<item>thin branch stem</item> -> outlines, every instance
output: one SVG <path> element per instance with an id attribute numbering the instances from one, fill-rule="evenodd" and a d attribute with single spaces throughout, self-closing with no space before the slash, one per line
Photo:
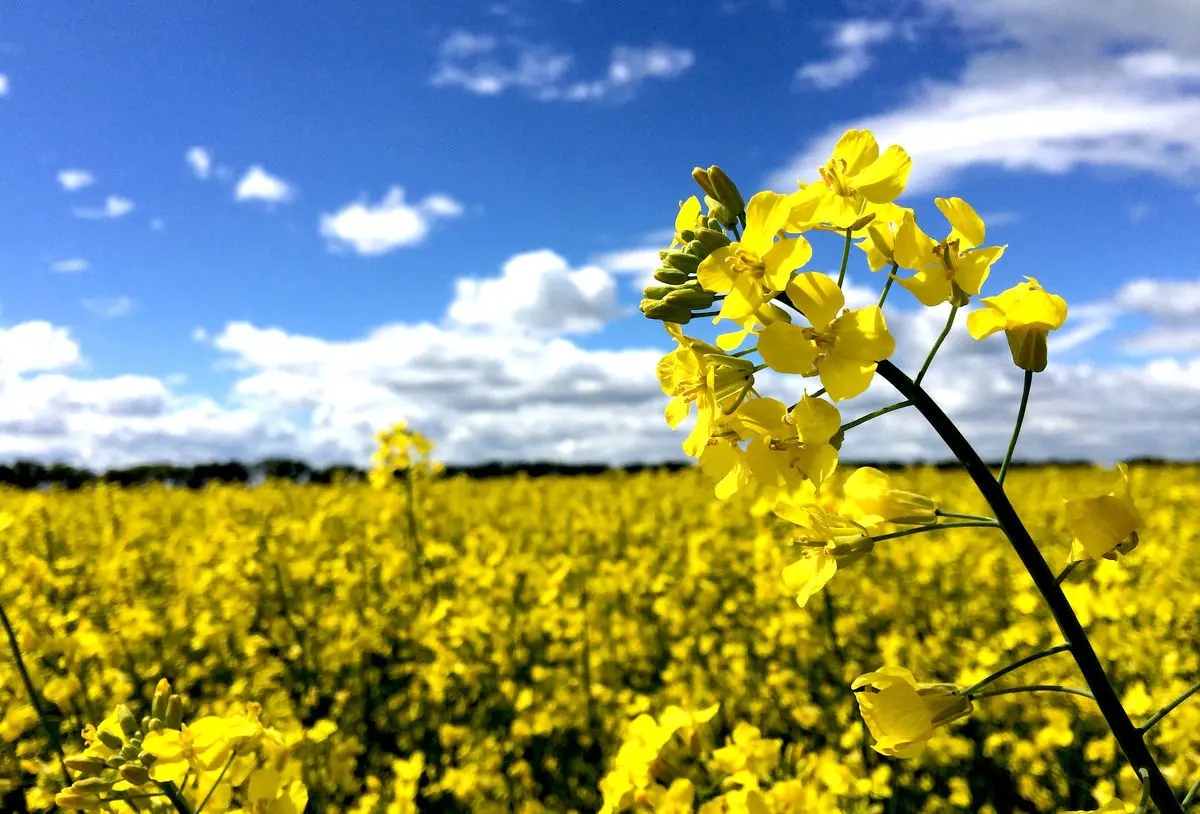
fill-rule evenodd
<path id="1" fill-rule="evenodd" d="M 1070 562 L 1059 572 L 1055 579 L 1056 583 L 1060 585 L 1078 568 L 1082 561 L 1077 560 Z"/>
<path id="2" fill-rule="evenodd" d="M 978 454 L 951 420 L 929 396 L 893 364 L 886 360 L 879 363 L 877 370 L 901 395 L 911 400 L 961 463 L 985 499 L 1047 604 L 1066 642 L 1072 645 L 1072 654 L 1108 725 L 1126 758 L 1136 771 L 1147 770 L 1152 799 L 1162 814 L 1182 814 L 1180 804 L 1114 690 L 1085 631 L 1047 563 L 1002 488 Z"/>
<path id="3" fill-rule="evenodd" d="M 0 621 L 7 635 L 12 654 L 28 696 L 45 734 L 56 752 L 60 768 L 63 774 L 65 785 L 70 785 L 72 781 L 65 763 L 65 756 L 58 730 L 50 724 L 47 718 L 39 695 L 34 686 L 22 654 L 17 637 L 1 601 L 0 603 Z"/>
<path id="4" fill-rule="evenodd" d="M 976 691 L 1002 677 L 1032 662 L 1070 650 L 1070 644 L 1065 644 L 1044 650 L 1023 658 L 993 673 L 971 686 L 961 691 L 962 695 L 970 696 Z"/>
<path id="5" fill-rule="evenodd" d="M 1200 777 L 1198 777 L 1181 801 L 1181 809 L 1186 809 L 1197 797 L 1198 793 L 1200 793 Z"/>
<path id="6" fill-rule="evenodd" d="M 851 245 L 852 245 L 852 231 L 848 227 L 846 231 L 846 236 L 839 274 L 837 284 L 840 289 L 842 287 L 846 273 Z"/>
<path id="7" fill-rule="evenodd" d="M 1033 684 L 982 691 L 973 694 L 971 698 L 983 698 L 1000 696 L 1019 693 L 1054 692 L 1074 695 L 1095 701 L 1096 699 L 1092 692 L 1084 689 L 1043 684 Z"/>
<path id="8" fill-rule="evenodd" d="M 197 808 L 194 814 L 201 814 L 208 802 L 219 785 L 230 767 L 236 756 L 236 751 L 230 753 L 230 755 L 218 776 Z"/>
<path id="9" fill-rule="evenodd" d="M 156 783 L 174 807 L 179 814 L 194 814 L 189 804 L 173 783 L 169 782 Z"/>
<path id="10" fill-rule="evenodd" d="M 1198 681 L 1156 713 L 1138 728 L 1140 732 L 1146 733 L 1177 707 L 1194 694 L 1200 691 L 1200 681 Z"/>
<path id="11" fill-rule="evenodd" d="M 939 509 L 935 511 L 936 516 L 947 518 L 969 520 L 982 520 L 995 522 L 995 518 L 986 516 L 942 511 Z"/>
<path id="12" fill-rule="evenodd" d="M 947 337 L 953 325 L 958 310 L 958 306 L 952 306 L 946 324 L 931 349 L 915 380 L 915 384 L 919 386 L 923 380 L 932 363 L 934 358 Z"/>
<path id="13" fill-rule="evenodd" d="M 1024 375 L 1022 395 L 1018 412 L 1012 435 L 998 478 L 998 484 L 1003 485 L 1008 472 L 1025 416 L 1032 383 L 1033 371 L 1026 370 Z"/>
<path id="14" fill-rule="evenodd" d="M 851 421 L 841 426 L 840 430 L 844 432 L 878 417 L 912 405 L 912 401 L 907 401 L 898 402 L 879 409 Z"/>
<path id="15" fill-rule="evenodd" d="M 898 264 L 894 263 L 888 274 L 887 280 L 883 289 L 878 303 L 878 307 L 882 308 L 886 300 L 890 290 L 895 280 L 894 274 L 895 274 L 898 268 Z"/>
<path id="16" fill-rule="evenodd" d="M 993 520 L 984 521 L 969 521 L 932 524 L 902 530 L 872 537 L 872 542 L 878 542 L 910 536 L 918 534 L 948 529 L 963 528 L 999 528 L 999 524 Z"/>

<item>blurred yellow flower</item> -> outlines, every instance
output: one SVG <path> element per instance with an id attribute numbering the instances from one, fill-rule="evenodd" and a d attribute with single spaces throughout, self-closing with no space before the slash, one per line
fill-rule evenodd
<path id="1" fill-rule="evenodd" d="M 1144 520 L 1134 502 L 1130 485 L 1128 466 L 1118 462 L 1117 467 L 1100 494 L 1064 499 L 1068 527 L 1073 537 L 1070 558 L 1074 560 L 1107 558 L 1113 559 L 1134 549 L 1138 542 L 1138 531 L 1144 527 Z"/>
<path id="2" fill-rule="evenodd" d="M 843 486 L 845 499 L 841 512 L 865 527 L 887 522 L 905 525 L 920 525 L 936 521 L 936 507 L 933 500 L 917 493 L 896 488 L 887 474 L 873 467 L 859 467 L 847 478 Z"/>
<path id="3" fill-rule="evenodd" d="M 937 728 L 969 714 L 973 708 L 971 699 L 958 694 L 958 686 L 949 684 L 918 684 L 912 673 L 902 667 L 886 666 L 876 671 L 859 676 L 851 685 L 863 716 L 876 743 L 872 747 L 883 755 L 899 758 L 916 757 Z"/>

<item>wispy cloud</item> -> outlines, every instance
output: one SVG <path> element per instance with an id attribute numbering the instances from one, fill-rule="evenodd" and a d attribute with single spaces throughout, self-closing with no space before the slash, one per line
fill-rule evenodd
<path id="1" fill-rule="evenodd" d="M 294 188 L 281 179 L 266 172 L 263 167 L 256 165 L 246 171 L 236 186 L 234 196 L 237 201 L 257 200 L 273 203 L 289 202 L 294 196 Z"/>
<path id="2" fill-rule="evenodd" d="M 86 219 L 115 219 L 123 217 L 133 211 L 135 206 L 131 200 L 115 195 L 109 195 L 102 207 L 78 207 L 73 211 L 76 217 Z"/>
<path id="3" fill-rule="evenodd" d="M 380 255 L 402 247 L 416 244 L 424 239 L 435 221 L 460 216 L 463 210 L 461 204 L 445 194 L 433 194 L 414 204 L 406 204 L 404 189 L 393 185 L 378 205 L 363 201 L 351 202 L 334 213 L 322 215 L 320 223 L 320 233 L 334 250 L 347 249 L 361 255 Z"/>
<path id="4" fill-rule="evenodd" d="M 628 96 L 647 79 L 672 79 L 693 66 L 694 58 L 692 51 L 660 44 L 642 47 L 618 45 L 612 50 L 607 72 L 602 76 L 592 79 L 571 79 L 568 75 L 575 62 L 573 55 L 549 45 L 530 42 L 516 37 L 500 37 L 457 31 L 441 43 L 437 64 L 431 81 L 436 86 L 461 88 L 476 95 L 495 96 L 516 88 L 541 101 L 593 101 L 617 95 Z"/>
<path id="5" fill-rule="evenodd" d="M 86 170 L 78 169 L 64 169 L 57 172 L 57 178 L 58 182 L 63 189 L 68 192 L 73 192 L 89 186 L 94 183 L 94 178 L 93 174 Z"/>
<path id="6" fill-rule="evenodd" d="M 808 62 L 795 71 L 798 84 L 824 90 L 836 88 L 849 83 L 867 71 L 874 61 L 870 51 L 871 47 L 884 43 L 893 36 L 894 28 L 890 22 L 859 19 L 839 23 L 835 29 L 830 43 L 835 55 L 828 60 Z"/>
<path id="7" fill-rule="evenodd" d="M 73 257 L 51 263 L 50 270 L 57 273 L 76 273 L 86 271 L 89 267 L 89 263 L 85 258 L 79 257 Z"/>
<path id="8" fill-rule="evenodd" d="M 0 96 L 4 96 L 8 94 L 10 85 L 8 76 L 4 74 L 0 74 Z"/>
<path id="9" fill-rule="evenodd" d="M 97 317 L 105 319 L 113 319 L 128 315 L 134 310 L 135 302 L 131 297 L 123 296 L 105 297 L 84 299 L 81 304 L 88 312 Z"/>
<path id="10" fill-rule="evenodd" d="M 213 159 L 211 151 L 206 148 L 198 146 L 193 146 L 186 151 L 185 156 L 185 160 L 191 169 L 195 177 L 201 180 L 206 180 L 211 174 L 213 163 Z"/>

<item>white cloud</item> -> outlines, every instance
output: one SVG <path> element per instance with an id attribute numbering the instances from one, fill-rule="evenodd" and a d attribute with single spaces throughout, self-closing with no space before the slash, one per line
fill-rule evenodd
<path id="1" fill-rule="evenodd" d="M 135 304 L 134 300 L 127 296 L 121 296 L 84 299 L 81 303 L 85 310 L 97 317 L 105 319 L 112 319 L 128 315 L 133 311 Z"/>
<path id="2" fill-rule="evenodd" d="M 263 167 L 256 165 L 248 169 L 239 181 L 235 189 L 234 198 L 239 201 L 259 200 L 271 203 L 281 203 L 290 201 L 294 196 L 294 190 L 288 183 L 277 177 L 269 174 Z"/>
<path id="3" fill-rule="evenodd" d="M 77 218 L 88 219 L 115 219 L 123 217 L 133 211 L 135 206 L 131 200 L 115 195 L 110 195 L 106 199 L 103 207 L 96 208 L 88 207 L 76 207 L 74 213 Z"/>
<path id="4" fill-rule="evenodd" d="M 599 266 L 588 266 L 575 270 L 560 256 L 548 249 L 515 255 L 507 261 L 499 278 L 458 278 L 455 283 L 455 297 L 448 310 L 450 323 L 465 327 L 540 334 L 582 333 L 600 330 L 606 321 L 618 316 L 615 280 Z"/>
<path id="5" fill-rule="evenodd" d="M 660 44 L 644 47 L 617 45 L 612 51 L 607 73 L 595 79 L 569 80 L 567 76 L 574 63 L 574 56 L 548 45 L 533 43 L 514 37 L 502 38 L 459 31 L 452 34 L 440 45 L 438 62 L 431 81 L 433 85 L 459 87 L 475 95 L 494 96 L 512 89 L 522 90 L 539 100 L 584 101 L 601 99 L 617 94 L 628 96 L 647 79 L 673 79 L 694 64 L 694 54 L 688 50 Z"/>
<path id="6" fill-rule="evenodd" d="M 461 204 L 445 194 L 435 193 L 414 204 L 407 204 L 404 199 L 404 190 L 398 186 L 392 186 L 380 202 L 374 205 L 361 200 L 346 205 L 334 213 L 321 215 L 320 234 L 329 240 L 331 248 L 340 249 L 347 248 L 361 255 L 378 255 L 421 242 L 437 220 L 460 216 L 463 210 Z"/>
<path id="7" fill-rule="evenodd" d="M 631 275 L 631 285 L 635 288 L 640 289 L 655 282 L 653 276 L 654 271 L 661 267 L 661 261 L 658 253 L 669 242 L 669 238 L 658 245 L 616 250 L 598 255 L 591 262 L 615 274 Z"/>
<path id="8" fill-rule="evenodd" d="M 839 135 L 850 127 L 873 129 L 883 144 L 903 145 L 915 159 L 908 189 L 914 193 L 943 192 L 942 186 L 957 172 L 976 165 L 1059 174 L 1084 166 L 1112 166 L 1154 173 L 1186 183 L 1200 178 L 1200 98 L 1191 72 L 1200 55 L 1200 5 L 1159 0 L 1115 0 L 1097 12 L 1097 4 L 1083 0 L 1036 4 L 1022 0 L 982 0 L 970 3 L 924 0 L 940 26 L 957 25 L 962 41 L 973 50 L 957 80 L 923 82 L 900 97 L 902 103 L 890 111 L 837 124 L 813 140 L 810 145 L 769 179 L 776 189 L 792 189 L 797 179 L 813 179 Z M 1153 50 L 1129 53 L 1128 43 L 1148 40 L 1159 43 Z"/>
<path id="9" fill-rule="evenodd" d="M 1124 284 L 1114 298 L 1117 305 L 1128 310 L 1164 321 L 1177 322 L 1189 322 L 1200 321 L 1200 279 L 1185 279 L 1173 280 L 1144 278 L 1130 281 Z"/>
<path id="10" fill-rule="evenodd" d="M 0 96 L 4 96 L 8 94 L 10 86 L 9 78 L 4 74 L 0 74 Z"/>
<path id="11" fill-rule="evenodd" d="M 836 27 L 830 43 L 836 54 L 831 59 L 806 63 L 796 70 L 796 79 L 801 83 L 825 90 L 842 86 L 861 76 L 874 63 L 870 48 L 885 42 L 893 36 L 894 30 L 891 22 L 857 19 L 843 22 Z"/>
<path id="12" fill-rule="evenodd" d="M 33 372 L 63 369 L 76 364 L 80 361 L 79 349 L 67 330 L 44 321 L 33 321 L 18 324 L 7 328 L 0 327 L 0 382 L 7 381 L 13 376 Z"/>
<path id="13" fill-rule="evenodd" d="M 88 171 L 80 169 L 66 169 L 58 171 L 57 176 L 58 182 L 63 189 L 68 192 L 72 192 L 87 187 L 94 183 L 94 175 Z"/>
<path id="14" fill-rule="evenodd" d="M 201 180 L 206 180 L 209 176 L 212 170 L 213 162 L 212 152 L 206 148 L 198 146 L 193 146 L 186 151 L 185 156 L 185 160 L 190 167 L 195 177 Z"/>
<path id="15" fill-rule="evenodd" d="M 53 262 L 50 266 L 51 271 L 61 273 L 73 273 L 86 271 L 89 267 L 89 263 L 85 258 L 77 257 L 70 258 Z"/>

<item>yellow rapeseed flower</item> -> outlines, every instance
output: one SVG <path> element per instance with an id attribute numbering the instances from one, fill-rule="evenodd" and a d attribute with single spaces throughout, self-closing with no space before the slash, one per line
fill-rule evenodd
<path id="1" fill-rule="evenodd" d="M 851 685 L 865 722 L 876 741 L 872 748 L 884 755 L 900 758 L 916 757 L 937 728 L 969 714 L 973 707 L 971 700 L 959 694 L 957 685 L 947 684 L 919 684 L 911 672 L 901 667 L 885 666 L 876 671 L 859 676 Z"/>
<path id="2" fill-rule="evenodd" d="M 826 225 L 839 230 L 848 229 L 864 215 L 871 206 L 891 203 L 904 191 L 912 165 L 911 159 L 904 149 L 896 145 L 889 146 L 881 155 L 875 136 L 869 130 L 847 130 L 838 142 L 829 161 L 819 170 L 820 180 L 813 183 L 800 182 L 801 190 L 791 196 L 792 208 L 788 227 L 795 232 L 817 225 Z"/>
<path id="3" fill-rule="evenodd" d="M 894 245 L 894 259 L 903 268 L 915 271 L 915 276 L 897 280 L 925 305 L 930 307 L 946 301 L 960 306 L 966 304 L 970 297 L 978 295 L 992 265 L 1001 258 L 1007 246 L 981 247 L 986 235 L 985 224 L 972 207 L 960 198 L 936 198 L 935 203 L 953 227 L 947 237 L 940 241 L 933 240 L 911 218 L 905 219 L 897 230 Z"/>
<path id="4" fill-rule="evenodd" d="M 1064 324 L 1067 314 L 1067 304 L 1063 298 L 1049 293 L 1033 277 L 1026 277 L 1026 282 L 1020 283 L 996 296 L 980 300 L 986 308 L 972 312 L 968 317 L 967 326 L 972 337 L 981 340 L 1001 330 L 1005 331 L 1014 363 L 1020 368 L 1034 372 L 1041 372 L 1047 367 L 1047 336 L 1049 331 L 1056 330 Z"/>
<path id="5" fill-rule="evenodd" d="M 1073 537 L 1071 555 L 1072 560 L 1109 558 L 1116 559 L 1117 555 L 1128 553 L 1138 544 L 1138 533 L 1143 527 L 1145 521 L 1134 502 L 1130 485 L 1128 467 L 1123 463 L 1118 463 L 1116 471 L 1108 480 L 1101 493 L 1064 500 L 1068 526 Z"/>

